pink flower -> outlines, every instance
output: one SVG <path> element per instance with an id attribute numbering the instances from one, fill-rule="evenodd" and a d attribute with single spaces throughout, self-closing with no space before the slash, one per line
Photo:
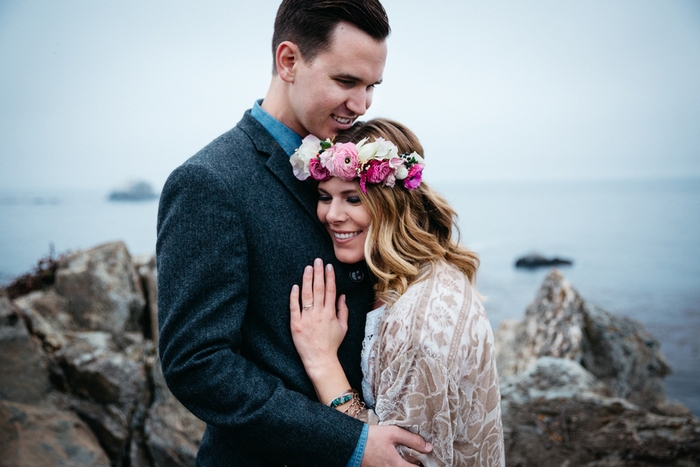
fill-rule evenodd
<path id="1" fill-rule="evenodd" d="M 368 166 L 366 170 L 367 174 L 367 182 L 370 183 L 377 184 L 383 182 L 391 171 L 391 168 L 387 160 L 378 160 L 374 159 L 369 161 Z"/>
<path id="2" fill-rule="evenodd" d="M 333 166 L 331 174 L 340 178 L 346 181 L 350 181 L 357 177 L 357 169 L 359 166 L 357 148 L 354 143 L 343 143 L 335 145 L 335 150 L 333 156 Z"/>
<path id="3" fill-rule="evenodd" d="M 389 166 L 393 169 L 394 169 L 404 164 L 404 160 L 402 158 L 398 157 L 392 157 L 389 161 Z"/>
<path id="4" fill-rule="evenodd" d="M 318 157 L 314 157 L 309 162 L 309 171 L 311 176 L 314 180 L 321 181 L 328 180 L 331 176 L 329 170 L 324 167 Z"/>
<path id="5" fill-rule="evenodd" d="M 409 190 L 413 190 L 419 186 L 422 180 L 422 176 L 423 164 L 415 164 L 408 170 L 408 174 L 403 183 L 405 188 Z"/>
<path id="6" fill-rule="evenodd" d="M 335 149 L 332 147 L 322 152 L 319 156 L 320 162 L 323 167 L 327 169 L 331 172 L 333 171 L 333 157 Z"/>
<path id="7" fill-rule="evenodd" d="M 396 173 L 393 172 L 389 173 L 384 181 L 384 185 L 388 187 L 394 187 L 395 185 L 396 179 L 395 174 Z"/>

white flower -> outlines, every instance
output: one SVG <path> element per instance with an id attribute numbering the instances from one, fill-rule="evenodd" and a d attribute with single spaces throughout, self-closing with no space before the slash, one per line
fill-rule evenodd
<path id="1" fill-rule="evenodd" d="M 290 162 L 292 166 L 295 177 L 301 180 L 305 180 L 310 177 L 309 166 L 310 160 L 317 155 L 321 148 L 321 140 L 315 136 L 310 134 L 303 139 L 301 145 L 290 158 Z"/>
<path id="2" fill-rule="evenodd" d="M 424 158 L 416 152 L 412 152 L 409 156 L 415 158 L 416 163 L 423 164 L 424 164 Z"/>
<path id="3" fill-rule="evenodd" d="M 395 176 L 397 180 L 404 180 L 408 175 L 408 169 L 404 166 L 406 165 L 402 165 L 396 168 L 396 174 Z"/>
<path id="4" fill-rule="evenodd" d="M 321 148 L 321 143 L 320 139 L 315 136 L 310 134 L 303 139 L 301 145 L 296 151 L 302 157 L 308 161 L 318 153 Z"/>
<path id="5" fill-rule="evenodd" d="M 374 142 L 369 143 L 365 143 L 366 139 L 357 145 L 358 149 L 358 159 L 363 165 L 372 159 L 390 159 L 398 155 L 398 150 L 394 144 L 381 138 L 377 138 Z"/>
<path id="6" fill-rule="evenodd" d="M 310 159 L 307 159 L 302 156 L 298 150 L 290 158 L 290 162 L 292 166 L 293 172 L 296 178 L 300 180 L 306 180 L 310 176 L 309 167 L 309 163 Z"/>

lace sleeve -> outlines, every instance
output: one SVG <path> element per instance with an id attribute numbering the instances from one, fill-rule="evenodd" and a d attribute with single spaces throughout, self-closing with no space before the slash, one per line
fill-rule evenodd
<path id="1" fill-rule="evenodd" d="M 465 277 L 453 268 L 442 266 L 423 282 L 412 285 L 396 304 L 387 310 L 380 330 L 381 348 L 377 355 L 373 382 L 376 400 L 375 411 L 381 424 L 397 425 L 419 434 L 432 443 L 434 448 L 430 456 L 417 457 L 426 467 L 463 465 L 487 467 L 504 465 L 503 434 L 500 409 L 500 396 L 495 361 L 493 334 L 483 307 Z"/>
<path id="2" fill-rule="evenodd" d="M 422 436 L 433 444 L 434 450 L 430 456 L 419 455 L 406 449 L 402 454 L 419 458 L 425 467 L 455 465 L 453 447 L 455 438 L 454 427 L 458 425 L 456 417 L 460 399 L 459 389 L 449 371 L 438 359 L 417 350 L 404 354 L 402 358 L 395 361 L 379 375 L 377 399 L 375 409 L 381 425 L 398 425 Z"/>

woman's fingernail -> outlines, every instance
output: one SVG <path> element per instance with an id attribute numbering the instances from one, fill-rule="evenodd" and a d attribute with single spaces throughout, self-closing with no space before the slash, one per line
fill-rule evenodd
<path id="1" fill-rule="evenodd" d="M 330 263 L 326 265 L 326 270 L 329 272 L 333 271 L 333 267 Z"/>
<path id="2" fill-rule="evenodd" d="M 306 273 L 307 275 L 312 273 L 312 267 L 310 266 L 306 266 L 304 271 L 305 275 Z"/>
<path id="3" fill-rule="evenodd" d="M 299 287 L 297 286 L 299 285 L 294 284 L 292 288 L 292 291 L 296 293 L 297 292 L 298 292 Z"/>
<path id="4" fill-rule="evenodd" d="M 314 262 L 315 265 L 318 266 L 322 266 L 322 260 L 320 258 L 316 258 Z"/>

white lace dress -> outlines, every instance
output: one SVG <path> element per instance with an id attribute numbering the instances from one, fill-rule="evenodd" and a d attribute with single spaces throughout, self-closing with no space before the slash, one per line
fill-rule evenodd
<path id="1" fill-rule="evenodd" d="M 446 263 L 439 263 L 425 279 L 415 283 L 391 306 L 370 312 L 366 328 L 366 341 L 363 345 L 363 390 L 366 401 L 374 407 L 361 416 L 366 422 L 400 426 L 419 434 L 432 443 L 434 448 L 430 455 L 422 455 L 404 448 L 402 455 L 419 459 L 424 466 L 505 466 L 498 378 L 495 363 L 493 334 L 486 314 L 467 277 L 455 267 Z"/>
<path id="2" fill-rule="evenodd" d="M 370 312 L 366 315 L 366 319 L 364 339 L 362 344 L 361 359 L 361 367 L 363 375 L 362 386 L 362 390 L 364 397 L 364 401 L 368 407 L 373 408 L 375 404 L 375 400 L 372 388 L 373 375 L 372 374 L 370 361 L 374 359 L 375 350 L 374 343 L 375 343 L 380 321 L 387 306 L 383 305 L 382 306 Z"/>

